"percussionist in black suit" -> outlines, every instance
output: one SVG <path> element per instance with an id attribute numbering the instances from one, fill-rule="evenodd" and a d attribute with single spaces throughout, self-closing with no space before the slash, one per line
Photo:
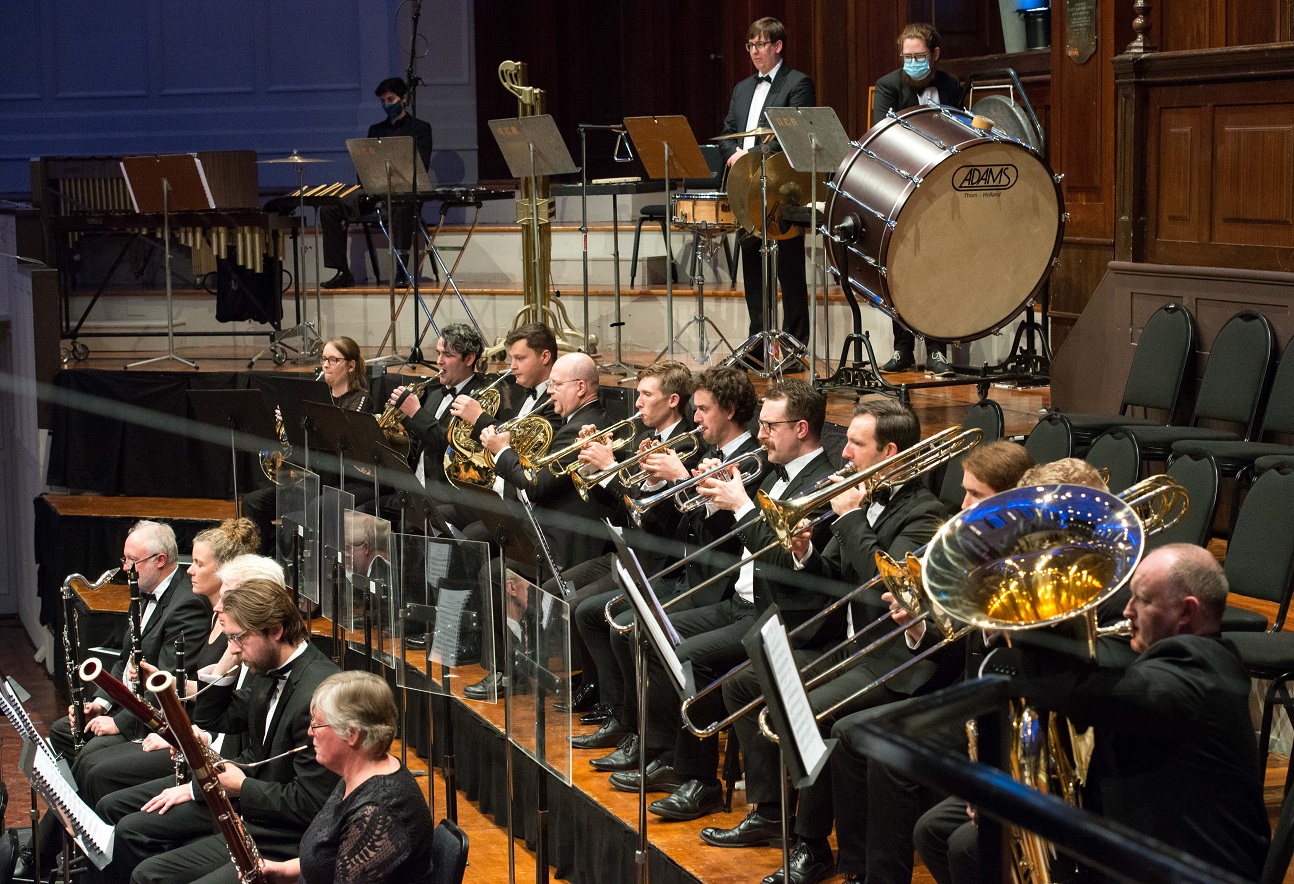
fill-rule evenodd
<path id="1" fill-rule="evenodd" d="M 748 30 L 746 48 L 757 72 L 735 86 L 721 134 L 733 134 L 769 125 L 763 111 L 767 107 L 813 107 L 816 103 L 814 83 L 807 74 L 790 68 L 783 60 L 785 28 L 777 19 L 766 17 L 754 22 Z M 783 297 L 783 329 L 801 343 L 808 343 L 809 320 L 803 231 L 778 243 L 777 251 L 777 274 Z M 745 293 L 749 315 L 751 336 L 763 330 L 763 270 L 759 236 L 746 236 L 741 243 Z M 756 137 L 718 142 L 729 167 L 756 145 Z"/>

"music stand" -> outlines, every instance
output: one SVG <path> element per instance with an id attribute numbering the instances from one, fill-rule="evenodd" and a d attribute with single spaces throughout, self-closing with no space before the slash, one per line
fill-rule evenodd
<path id="1" fill-rule="evenodd" d="M 345 418 L 346 411 L 331 404 L 307 402 L 305 408 L 308 417 L 315 429 L 319 441 L 316 447 L 320 452 L 329 451 L 335 454 L 338 459 L 339 492 L 345 493 L 347 452 L 357 454 L 359 450 L 354 445 L 351 438 L 350 428 Z"/>
<path id="2" fill-rule="evenodd" d="M 793 171 L 810 173 L 810 211 L 816 214 L 818 174 L 838 168 L 850 150 L 849 139 L 833 107 L 780 107 L 765 109 L 766 117 L 784 151 Z M 809 307 L 809 384 L 815 383 L 817 343 L 818 260 L 821 230 L 815 219 L 810 224 L 811 243 L 810 264 L 813 269 Z M 829 342 L 829 309 L 823 315 L 828 317 L 827 336 Z"/>
<path id="3" fill-rule="evenodd" d="M 394 239 L 394 207 L 397 197 L 413 202 L 417 225 L 421 224 L 417 194 L 430 192 L 432 186 L 425 167 L 413 158 L 418 156 L 412 135 L 384 138 L 347 139 L 347 147 L 365 193 L 386 195 L 388 229 L 384 229 L 388 239 L 390 282 L 389 290 L 391 319 L 388 334 L 392 342 L 392 357 L 385 359 L 381 357 L 369 360 L 369 364 L 385 364 L 389 362 L 405 362 L 409 364 L 425 364 L 417 343 L 420 338 L 418 312 L 414 310 L 414 344 L 406 361 L 395 355 L 396 345 L 395 332 L 398 315 L 395 305 L 395 284 L 398 259 Z M 407 265 L 419 266 L 411 254 L 408 264 L 402 264 L 415 296 L 415 302 L 426 310 L 417 289 L 417 272 Z M 417 252 L 416 238 L 410 237 L 410 251 Z"/>
<path id="4" fill-rule="evenodd" d="M 538 293 L 544 290 L 545 282 L 541 277 L 542 264 L 539 243 L 540 220 L 538 190 L 538 178 L 573 173 L 578 171 L 552 116 L 543 114 L 531 116 L 490 120 L 489 126 L 513 177 L 520 179 L 529 178 L 531 185 L 531 222 L 535 243 L 532 253 L 536 291 L 536 321 L 544 322 L 554 329 L 561 329 L 561 323 L 549 305 L 542 303 Z M 587 336 L 581 349 L 588 351 Z M 548 224 L 549 220 L 546 211 L 542 223 Z"/>
<path id="5" fill-rule="evenodd" d="M 163 214 L 164 269 L 168 319 L 167 324 L 167 354 L 125 365 L 126 369 L 159 362 L 174 360 L 197 370 L 197 364 L 179 356 L 175 353 L 170 215 L 171 211 L 210 211 L 215 205 L 201 162 L 195 154 L 126 157 L 121 160 L 120 165 L 135 213 Z"/>
<path id="6" fill-rule="evenodd" d="M 671 178 L 709 178 L 713 176 L 685 115 L 625 117 L 624 124 L 649 176 L 665 180 L 665 208 L 668 216 L 671 204 Z M 674 359 L 674 347 L 675 341 L 673 307 L 673 263 L 672 236 L 667 236 L 666 311 L 667 350 L 670 360 Z M 667 229 L 672 229 L 672 219 L 668 219 Z"/>
<path id="7" fill-rule="evenodd" d="M 284 430 L 294 451 L 299 448 L 305 454 L 299 465 L 310 471 L 309 454 L 309 430 L 312 425 L 310 417 L 307 412 L 307 403 L 331 404 L 331 393 L 323 382 L 301 379 L 289 379 L 280 377 L 275 379 L 275 384 L 282 390 L 286 382 L 290 394 L 281 392 L 277 406 L 282 418 Z"/>
<path id="8" fill-rule="evenodd" d="M 228 429 L 236 516 L 241 516 L 241 503 L 238 493 L 237 439 L 235 433 L 243 433 L 265 441 L 272 446 L 282 444 L 274 427 L 273 413 L 259 389 L 239 390 L 189 390 L 187 395 L 196 420 L 215 427 Z"/>

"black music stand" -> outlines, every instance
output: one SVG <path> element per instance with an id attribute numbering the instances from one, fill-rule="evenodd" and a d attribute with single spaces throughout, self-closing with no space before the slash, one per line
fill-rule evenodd
<path id="1" fill-rule="evenodd" d="M 850 150 L 849 139 L 833 107 L 782 107 L 765 109 L 766 117 L 784 151 L 793 171 L 810 173 L 810 207 L 816 211 L 818 175 L 839 167 Z M 808 358 L 809 383 L 815 383 L 817 343 L 818 262 L 820 229 L 818 223 L 810 223 L 811 255 L 810 265 L 813 269 L 810 296 Z M 829 342 L 829 309 L 823 315 L 828 317 L 827 336 Z"/>
<path id="2" fill-rule="evenodd" d="M 659 116 L 625 117 L 624 124 L 649 176 L 665 180 L 665 205 L 668 216 L 671 203 L 671 178 L 709 178 L 713 175 L 685 116 Z M 674 359 L 673 272 L 666 272 L 667 345 L 665 349 L 670 359 Z M 667 270 L 673 266 L 672 236 L 666 236 Z M 672 218 L 667 228 L 672 229 Z"/>
<path id="3" fill-rule="evenodd" d="M 543 304 L 539 294 L 544 290 L 546 282 L 541 276 L 542 263 L 538 237 L 541 223 L 550 224 L 546 207 L 542 223 L 539 210 L 538 178 L 573 173 L 578 171 L 552 116 L 543 114 L 531 116 L 490 120 L 489 125 L 512 176 L 521 179 L 528 178 L 531 184 L 530 217 L 531 229 L 534 233 L 536 246 L 532 251 L 535 285 L 535 311 L 534 320 L 548 324 L 551 329 L 562 329 L 562 324 L 549 305 Z M 587 336 L 580 350 L 589 351 Z"/>
<path id="4" fill-rule="evenodd" d="M 294 451 L 299 450 L 304 452 L 299 465 L 310 471 L 309 454 L 309 433 L 314 424 L 307 411 L 307 403 L 331 404 L 331 394 L 326 385 L 318 381 L 299 379 L 275 378 L 275 385 L 282 389 L 287 384 L 287 393 L 281 393 L 277 404 L 288 440 Z"/>
<path id="5" fill-rule="evenodd" d="M 228 429 L 236 515 L 241 516 L 241 503 L 238 492 L 237 433 L 242 433 L 265 441 L 270 447 L 282 444 L 275 429 L 273 414 L 260 390 L 254 389 L 239 390 L 189 390 L 187 395 L 196 420 L 215 427 Z"/>
<path id="6" fill-rule="evenodd" d="M 347 139 L 347 147 L 366 194 L 385 194 L 387 219 L 383 228 L 388 240 L 390 283 L 389 289 L 391 318 L 388 334 L 392 342 L 392 354 L 390 358 L 379 357 L 369 360 L 370 365 L 391 362 L 429 365 L 423 358 L 417 343 L 420 339 L 418 311 L 414 311 L 414 344 L 407 359 L 402 359 L 395 354 L 395 329 L 399 311 L 394 304 L 397 262 L 401 264 L 410 283 L 417 307 L 426 308 L 418 291 L 417 237 L 410 238 L 410 257 L 407 264 L 400 262 L 394 240 L 394 206 L 397 201 L 411 202 L 414 208 L 416 226 L 421 226 L 418 193 L 428 193 L 432 186 L 426 168 L 420 163 L 412 135 L 386 138 Z M 434 327 L 434 321 L 428 312 L 428 321 Z"/>
<path id="7" fill-rule="evenodd" d="M 195 154 L 126 157 L 119 163 L 136 213 L 163 214 L 164 270 L 168 317 L 167 326 L 168 349 L 166 355 L 126 364 L 125 369 L 166 361 L 177 361 L 196 370 L 197 364 L 178 356 L 175 351 L 170 216 L 171 211 L 209 211 L 216 207 L 201 162 Z"/>
<path id="8" fill-rule="evenodd" d="M 360 450 L 355 447 L 352 441 L 350 429 L 345 417 L 348 412 L 334 405 L 307 401 L 305 405 L 306 414 L 317 435 L 316 451 L 322 452 L 330 452 L 338 458 L 339 491 L 345 493 L 347 457 L 360 457 Z M 364 481 L 370 477 L 361 475 Z"/>

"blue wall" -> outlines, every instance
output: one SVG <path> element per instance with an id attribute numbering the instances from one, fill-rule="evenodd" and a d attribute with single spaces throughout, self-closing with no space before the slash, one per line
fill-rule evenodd
<path id="1" fill-rule="evenodd" d="M 251 148 L 267 159 L 293 152 L 334 161 L 304 168 L 307 183 L 355 180 L 344 140 L 365 135 L 368 126 L 384 118 L 372 90 L 385 77 L 407 73 L 411 3 L 394 0 L 0 0 L 0 193 L 30 190 L 29 158 L 54 155 L 121 155 Z M 439 183 L 475 182 L 477 175 L 472 0 L 424 0 L 420 23 L 418 116 L 433 124 L 435 141 L 432 176 Z M 260 165 L 261 186 L 295 185 L 296 173 L 290 165 Z"/>

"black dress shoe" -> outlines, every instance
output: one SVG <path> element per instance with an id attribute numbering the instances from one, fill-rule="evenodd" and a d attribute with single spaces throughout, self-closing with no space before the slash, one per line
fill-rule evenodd
<path id="1" fill-rule="evenodd" d="M 782 824 L 780 820 L 770 820 L 760 815 L 757 809 L 753 809 L 741 823 L 729 829 L 710 827 L 703 829 L 700 834 L 702 840 L 714 846 L 725 847 L 779 846 L 782 839 Z M 794 827 L 793 820 L 787 830 L 792 831 Z"/>
<path id="2" fill-rule="evenodd" d="M 611 771 L 615 772 L 626 771 L 638 768 L 639 764 L 639 741 L 637 733 L 631 733 L 624 736 L 614 751 L 603 757 L 589 760 L 590 765 L 596 770 L 606 772 Z"/>
<path id="3" fill-rule="evenodd" d="M 598 694 L 598 686 L 594 683 L 583 683 L 573 689 L 571 693 L 571 700 L 569 704 L 562 702 L 554 703 L 554 709 L 560 713 L 570 712 L 581 713 L 588 712 L 597 704 Z"/>
<path id="4" fill-rule="evenodd" d="M 319 283 L 322 288 L 336 289 L 353 287 L 354 283 L 354 279 L 349 270 L 343 269 L 338 271 L 331 279 Z"/>
<path id="5" fill-rule="evenodd" d="M 12 877 L 31 880 L 33 876 L 35 858 L 33 849 L 30 845 L 26 845 L 19 850 L 15 867 Z M 42 870 L 48 870 L 48 866 L 42 865 Z"/>
<path id="6" fill-rule="evenodd" d="M 608 717 L 596 731 L 590 734 L 579 735 L 571 738 L 571 745 L 577 749 L 606 749 L 616 747 L 630 731 L 626 726 L 613 717 Z"/>
<path id="7" fill-rule="evenodd" d="M 683 779 L 672 767 L 658 758 L 651 761 L 647 767 L 647 792 L 673 792 L 684 783 Z M 639 791 L 640 775 L 638 769 L 616 772 L 610 778 L 611 786 L 620 791 L 634 793 Z"/>
<path id="8" fill-rule="evenodd" d="M 470 699 L 483 700 L 492 699 L 500 695 L 507 688 L 507 678 L 500 673 L 491 672 L 478 682 L 464 687 L 464 696 Z"/>
<path id="9" fill-rule="evenodd" d="M 816 884 L 832 876 L 835 871 L 835 862 L 828 848 L 824 854 L 814 852 L 806 842 L 800 841 L 791 849 L 789 871 L 789 884 Z M 779 869 L 763 879 L 762 884 L 784 884 L 783 870 Z"/>
<path id="10" fill-rule="evenodd" d="M 579 717 L 579 722 L 584 725 L 600 725 L 610 718 L 612 714 L 611 708 L 604 704 L 598 703 L 590 710 L 586 712 Z"/>
<path id="11" fill-rule="evenodd" d="M 680 821 L 694 820 L 706 815 L 718 812 L 723 809 L 723 788 L 717 783 L 704 783 L 699 780 L 693 779 L 685 782 L 666 798 L 656 800 L 647 808 L 653 813 L 667 820 Z"/>
<path id="12" fill-rule="evenodd" d="M 422 650 L 426 648 L 427 644 L 427 638 L 425 634 L 406 636 L 404 643 L 406 648 L 417 650 Z"/>
<path id="13" fill-rule="evenodd" d="M 892 373 L 904 371 L 912 371 L 915 367 L 915 361 L 914 354 L 910 352 L 905 353 L 896 350 L 889 361 L 882 365 L 879 370 L 883 373 Z"/>

